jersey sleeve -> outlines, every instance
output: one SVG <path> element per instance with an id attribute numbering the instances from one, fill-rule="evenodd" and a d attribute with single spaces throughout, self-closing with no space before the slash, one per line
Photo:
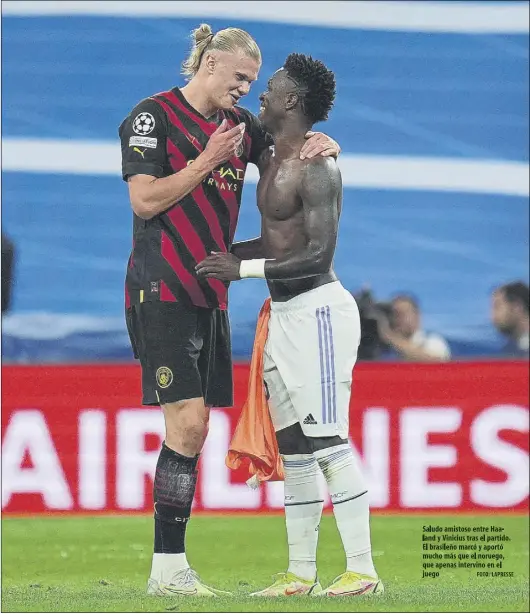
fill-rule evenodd
<path id="1" fill-rule="evenodd" d="M 121 142 L 122 166 L 122 176 L 125 181 L 131 176 L 137 174 L 144 174 L 159 177 L 163 177 L 167 159 L 166 147 L 167 131 L 167 119 L 163 110 L 154 100 L 146 99 L 138 104 L 122 123 L 119 129 L 119 134 Z"/>
<path id="2" fill-rule="evenodd" d="M 249 133 L 251 140 L 251 147 L 249 161 L 256 165 L 258 164 L 261 154 L 273 144 L 272 136 L 265 131 L 260 121 L 256 116 L 249 112 L 247 113 L 247 125 L 249 129 Z"/>

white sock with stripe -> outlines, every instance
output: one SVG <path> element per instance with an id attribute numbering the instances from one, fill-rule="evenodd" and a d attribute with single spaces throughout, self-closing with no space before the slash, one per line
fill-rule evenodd
<path id="1" fill-rule="evenodd" d="M 315 452 L 315 456 L 326 480 L 333 505 L 334 513 L 337 525 L 345 551 L 347 562 L 347 571 L 353 571 L 364 575 L 377 576 L 372 560 L 370 536 L 368 491 L 359 465 L 349 444 L 344 444 Z"/>
<path id="2" fill-rule="evenodd" d="M 318 532 L 323 506 L 323 501 L 320 496 L 318 481 L 319 469 L 318 463 L 312 454 L 302 454 L 298 455 L 282 455 L 284 465 L 285 483 L 285 515 L 287 531 L 289 554 L 289 564 L 288 571 L 306 580 L 314 581 L 316 575 L 316 555 L 318 540 Z"/>

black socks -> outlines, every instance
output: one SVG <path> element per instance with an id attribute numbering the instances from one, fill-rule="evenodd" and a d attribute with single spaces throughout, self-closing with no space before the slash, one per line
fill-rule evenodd
<path id="1" fill-rule="evenodd" d="M 157 464 L 154 485 L 155 528 L 154 553 L 177 554 L 185 552 L 185 535 L 187 523 L 189 519 L 196 486 L 197 476 L 196 468 L 199 456 L 191 457 L 184 456 L 170 449 L 163 443 Z"/>

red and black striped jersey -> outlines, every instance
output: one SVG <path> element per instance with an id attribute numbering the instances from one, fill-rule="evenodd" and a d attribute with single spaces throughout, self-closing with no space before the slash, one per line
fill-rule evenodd
<path id="1" fill-rule="evenodd" d="M 210 137 L 222 120 L 226 119 L 230 128 L 242 122 L 247 125 L 241 149 L 236 155 L 218 167 L 188 195 L 164 212 L 148 220 L 133 216 L 133 246 L 128 265 L 125 288 L 127 307 L 138 302 L 158 300 L 167 301 L 186 300 L 199 307 L 226 309 L 228 284 L 214 279 L 198 279 L 194 266 L 213 251 L 228 252 L 233 242 L 240 207 L 244 177 L 248 162 L 257 163 L 262 152 L 272 144 L 271 138 L 263 129 L 258 119 L 246 109 L 235 107 L 228 111 L 221 110 L 212 118 L 208 120 L 188 103 L 179 89 L 176 87 L 169 91 L 156 94 L 140 102 L 122 123 L 119 129 L 122 155 L 122 176 L 125 181 L 134 174 L 146 174 L 159 178 L 168 176 L 185 168 L 203 151 Z"/>

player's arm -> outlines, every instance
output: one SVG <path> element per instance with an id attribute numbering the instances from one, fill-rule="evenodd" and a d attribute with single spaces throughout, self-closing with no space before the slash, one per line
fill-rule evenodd
<path id="1" fill-rule="evenodd" d="M 192 165 L 175 174 L 166 177 L 168 164 L 166 145 L 168 130 L 168 120 L 160 105 L 152 99 L 146 99 L 137 105 L 120 127 L 119 132 L 121 142 L 122 162 L 122 178 L 128 182 L 129 195 L 132 208 L 136 215 L 144 219 L 149 219 L 166 210 L 192 190 L 207 174 L 207 170 L 202 164 Z"/>
<path id="2" fill-rule="evenodd" d="M 166 211 L 191 192 L 208 176 L 212 169 L 202 161 L 197 164 L 193 164 L 170 176 L 161 178 L 154 176 L 143 174 L 134 175 L 128 179 L 129 193 L 132 208 L 136 215 L 146 220 Z"/>
<path id="3" fill-rule="evenodd" d="M 339 200 L 341 189 L 341 175 L 335 160 L 320 158 L 316 158 L 305 167 L 298 191 L 302 200 L 304 216 L 304 229 L 308 240 L 305 248 L 280 259 L 265 260 L 264 273 L 265 278 L 272 280 L 281 280 L 302 278 L 327 273 L 331 268 L 337 239 L 339 212 Z M 241 277 L 245 277 L 245 266 L 242 262 L 241 271 Z"/>
<path id="4" fill-rule="evenodd" d="M 241 260 L 245 260 L 259 258 L 263 258 L 263 246 L 261 236 L 253 239 L 237 242 L 232 245 L 230 252 L 235 256 Z"/>
<path id="5" fill-rule="evenodd" d="M 167 164 L 166 143 L 168 132 L 168 123 L 167 118 L 156 102 L 149 99 L 140 103 L 120 127 L 120 132 L 122 155 L 122 176 L 128 183 L 131 206 L 136 215 L 144 219 L 149 219 L 167 210 L 195 189 L 216 167 L 234 154 L 243 136 L 244 126 L 239 126 L 227 131 L 227 123 L 223 122 L 210 138 L 207 145 L 192 164 L 173 174 L 164 177 Z M 147 130 L 141 130 L 145 125 L 145 117 L 150 121 Z"/>

